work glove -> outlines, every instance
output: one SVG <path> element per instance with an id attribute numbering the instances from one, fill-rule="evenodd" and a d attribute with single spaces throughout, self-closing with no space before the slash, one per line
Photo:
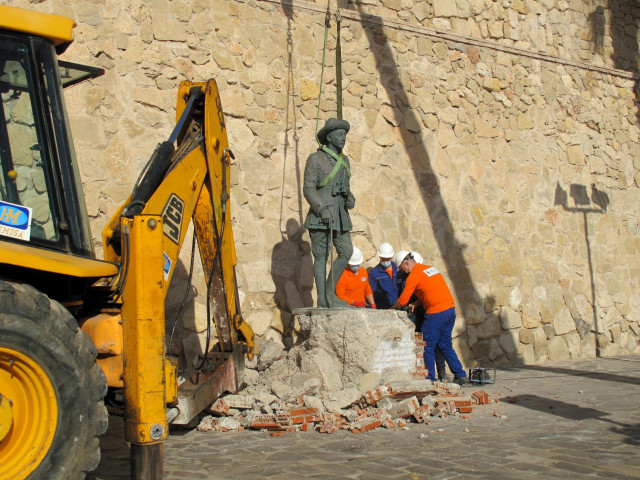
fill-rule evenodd
<path id="1" fill-rule="evenodd" d="M 370 305 L 370 308 L 375 309 L 377 309 L 377 307 L 375 303 L 374 303 Z"/>
<path id="2" fill-rule="evenodd" d="M 321 213 L 321 217 L 322 223 L 327 224 L 329 224 L 332 219 L 332 215 L 331 211 L 327 208 L 325 208 Z"/>
<path id="3" fill-rule="evenodd" d="M 350 191 L 345 202 L 345 207 L 348 209 L 353 209 L 355 205 L 355 198 L 354 196 Z"/>
<path id="4" fill-rule="evenodd" d="M 366 303 L 362 301 L 353 301 L 352 305 L 356 307 L 362 308 L 366 308 Z"/>

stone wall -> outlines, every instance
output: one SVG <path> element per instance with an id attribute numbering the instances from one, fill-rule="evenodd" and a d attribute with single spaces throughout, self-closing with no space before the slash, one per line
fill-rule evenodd
<path id="1" fill-rule="evenodd" d="M 640 257 L 639 222 L 640 182 L 638 36 L 640 9 L 637 0 L 504 0 L 364 0 L 355 4 L 342 1 L 343 115 L 352 124 L 345 151 L 351 157 L 355 198 L 353 242 L 364 251 L 366 267 L 376 265 L 375 246 L 386 240 L 397 249 L 415 250 L 445 273 L 459 311 L 454 344 L 466 364 L 507 365 L 640 351 Z M 259 0 L 132 1 L 48 0 L 37 2 L 14 0 L 7 3 L 76 18 L 76 40 L 63 58 L 104 67 L 107 75 L 73 90 L 68 103 L 96 244 L 100 246 L 100 229 L 124 199 L 155 144 L 168 136 L 173 122 L 176 87 L 181 80 L 217 79 L 227 117 L 231 146 L 237 159 L 233 168 L 232 210 L 243 312 L 261 338 L 296 338 L 290 309 L 313 304 L 313 280 L 308 234 L 300 228 L 308 208 L 300 188 L 306 157 L 314 150 L 326 2 Z M 196 283 L 178 335 L 190 349 L 201 345 L 195 331 L 203 329 L 202 283 Z M 320 115 L 321 121 L 335 114 L 335 21 L 330 32 Z M 176 274 L 168 308 L 169 318 L 181 298 L 189 265 L 189 248 L 185 248 L 181 271 Z"/>

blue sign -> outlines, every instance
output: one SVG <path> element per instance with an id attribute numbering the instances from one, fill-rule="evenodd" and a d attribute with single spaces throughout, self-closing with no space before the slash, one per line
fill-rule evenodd
<path id="1" fill-rule="evenodd" d="M 30 238 L 30 232 L 32 212 L 31 208 L 2 201 L 0 201 L 0 235 L 27 240 Z"/>

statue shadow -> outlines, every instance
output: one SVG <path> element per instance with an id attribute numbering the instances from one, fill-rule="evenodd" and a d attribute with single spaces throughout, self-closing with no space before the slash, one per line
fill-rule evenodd
<path id="1" fill-rule="evenodd" d="M 282 235 L 282 240 L 275 245 L 272 250 L 270 271 L 275 288 L 274 300 L 277 307 L 280 311 L 283 324 L 283 337 L 286 345 L 286 340 L 291 338 L 291 334 L 294 327 L 291 315 L 292 309 L 313 307 L 314 301 L 312 295 L 314 285 L 313 266 L 313 260 L 310 243 L 304 237 L 306 229 L 302 228 L 297 220 L 291 218 L 286 221 L 286 228 Z"/>

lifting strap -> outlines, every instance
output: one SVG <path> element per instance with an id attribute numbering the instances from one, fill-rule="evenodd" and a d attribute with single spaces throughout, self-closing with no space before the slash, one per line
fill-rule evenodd
<path id="1" fill-rule="evenodd" d="M 336 16 L 337 37 L 336 54 L 336 85 L 337 93 L 336 91 L 337 103 L 337 118 L 342 120 L 342 80 L 341 57 L 341 17 L 339 5 L 339 0 L 338 1 Z"/>
<path id="2" fill-rule="evenodd" d="M 342 120 L 342 80 L 341 57 L 341 38 L 340 34 L 341 26 L 341 17 L 339 5 L 339 0 L 338 1 L 336 16 L 337 35 L 336 56 L 336 78 L 337 118 Z M 326 53 L 328 33 L 330 26 L 330 0 L 327 0 L 327 8 L 325 16 L 325 30 L 323 52 L 321 75 L 320 81 L 315 134 L 316 132 L 316 140 L 321 147 L 321 143 L 317 137 L 319 119 L 322 95 L 322 89 L 324 82 L 324 70 L 326 62 Z"/>
<path id="3" fill-rule="evenodd" d="M 321 188 L 326 186 L 330 182 L 331 182 L 338 172 L 341 167 L 345 167 L 344 168 L 347 174 L 350 178 L 350 170 L 348 165 L 344 161 L 344 157 L 342 153 L 338 155 L 333 151 L 326 146 L 322 146 L 321 150 L 333 157 L 337 161 L 329 175 L 318 184 L 316 188 Z"/>

